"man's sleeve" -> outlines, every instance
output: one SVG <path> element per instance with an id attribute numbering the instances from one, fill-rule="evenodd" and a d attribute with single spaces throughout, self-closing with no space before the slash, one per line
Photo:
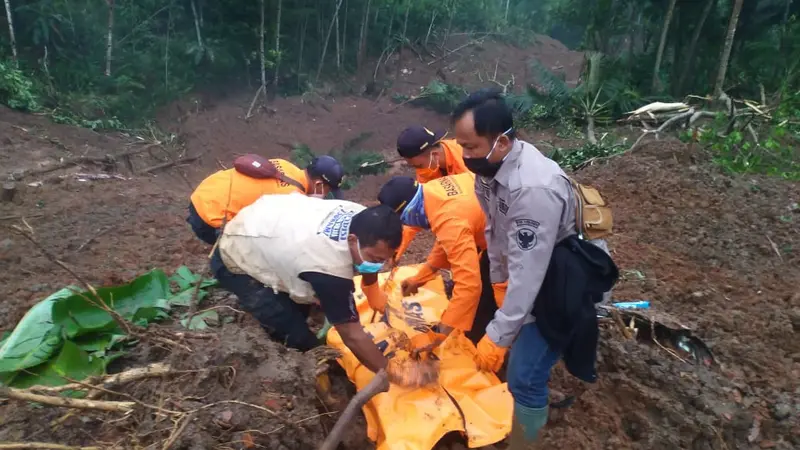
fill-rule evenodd
<path id="1" fill-rule="evenodd" d="M 402 239 L 400 247 L 396 251 L 396 257 L 398 261 L 402 255 L 403 255 L 410 245 L 417 233 L 423 230 L 417 227 L 403 226 L 403 227 Z"/>
<path id="2" fill-rule="evenodd" d="M 462 220 L 451 219 L 444 222 L 436 234 L 451 268 L 454 284 L 454 290 L 452 298 L 441 319 L 442 323 L 453 328 L 465 331 L 471 330 L 481 293 L 481 279 L 479 257 L 473 235 L 468 223 Z"/>
<path id="3" fill-rule="evenodd" d="M 508 347 L 518 333 L 524 322 L 533 309 L 534 303 L 543 282 L 557 238 L 564 203 L 552 190 L 541 188 L 524 188 L 511 194 L 508 207 L 508 269 L 509 277 L 507 290 L 503 304 L 486 330 L 490 339 L 499 346 Z"/>
<path id="4" fill-rule="evenodd" d="M 320 303 L 321 308 L 329 322 L 334 325 L 343 323 L 354 322 L 358 322 L 359 318 L 356 308 L 355 301 L 352 294 L 354 290 L 354 284 L 352 280 L 316 272 L 304 272 L 299 275 L 299 278 L 311 284 Z"/>

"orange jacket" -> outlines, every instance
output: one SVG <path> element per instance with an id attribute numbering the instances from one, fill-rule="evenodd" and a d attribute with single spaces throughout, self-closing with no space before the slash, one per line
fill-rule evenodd
<path id="1" fill-rule="evenodd" d="M 427 259 L 427 264 L 413 277 L 418 280 L 424 280 L 438 269 L 451 269 L 455 286 L 452 298 L 441 320 L 442 324 L 468 332 L 471 328 L 480 298 L 482 285 L 480 269 L 479 252 L 487 248 L 484 232 L 486 220 L 474 190 L 474 176 L 471 172 L 440 178 L 422 185 L 425 211 L 436 241 Z"/>
<path id="2" fill-rule="evenodd" d="M 442 140 L 440 143 L 445 159 L 445 167 L 444 171 L 447 175 L 442 175 L 441 172 L 428 174 L 422 170 L 416 169 L 416 178 L 419 183 L 424 183 L 436 180 L 444 176 L 457 175 L 457 174 L 470 173 L 463 160 L 463 148 L 457 143 L 455 139 Z M 421 231 L 420 227 L 403 227 L 403 239 L 401 244 L 396 253 L 398 260 L 406 250 L 417 233 Z"/>
<path id="3" fill-rule="evenodd" d="M 204 179 L 191 195 L 191 201 L 200 217 L 208 224 L 213 227 L 218 228 L 222 226 L 223 218 L 227 221 L 231 220 L 241 209 L 253 203 L 264 194 L 285 194 L 300 191 L 296 186 L 274 179 L 260 179 L 252 178 L 238 172 L 234 169 L 227 169 L 215 173 Z M 290 162 L 282 159 L 271 159 L 271 161 L 281 173 L 299 182 L 308 190 L 308 181 L 305 171 L 299 168 Z"/>

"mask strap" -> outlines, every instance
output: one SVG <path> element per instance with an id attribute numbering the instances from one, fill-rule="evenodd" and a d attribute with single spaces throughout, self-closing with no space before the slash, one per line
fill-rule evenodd
<path id="1" fill-rule="evenodd" d="M 506 135 L 512 131 L 513 127 L 511 127 L 505 131 L 499 136 L 498 136 L 494 142 L 490 151 L 487 155 L 485 159 L 488 160 L 491 156 L 496 148 L 496 144 L 499 142 L 499 138 Z"/>

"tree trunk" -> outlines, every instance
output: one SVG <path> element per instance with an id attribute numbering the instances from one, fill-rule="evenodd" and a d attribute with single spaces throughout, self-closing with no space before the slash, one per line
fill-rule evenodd
<path id="1" fill-rule="evenodd" d="M 406 36 L 407 30 L 408 19 L 411 5 L 411 0 L 406 0 L 406 8 L 402 31 L 401 40 L 398 51 L 398 63 L 396 69 L 395 80 L 399 80 L 400 76 L 400 72 L 403 64 L 403 60 L 404 48 L 406 44 L 407 38 Z"/>
<path id="2" fill-rule="evenodd" d="M 10 42 L 12 54 L 12 58 L 16 67 L 18 64 L 18 57 L 16 43 L 11 10 L 10 0 L 5 0 L 5 8 L 7 16 L 8 26 L 9 30 Z"/>
<path id="3" fill-rule="evenodd" d="M 506 24 L 508 24 L 508 16 L 509 12 L 510 0 L 506 0 L 505 5 L 505 10 L 504 19 Z"/>
<path id="4" fill-rule="evenodd" d="M 315 85 L 317 84 L 323 67 L 327 49 L 329 41 L 335 22 L 338 17 L 338 13 L 343 1 L 344 0 L 338 0 L 335 11 L 334 12 L 334 16 L 331 21 L 323 46 L 322 52 L 319 63 L 317 72 L 315 78 Z"/>
<path id="5" fill-rule="evenodd" d="M 259 49 L 260 64 L 261 86 L 260 90 L 266 95 L 266 73 L 265 69 L 266 65 L 265 56 L 265 0 L 261 0 L 260 2 L 261 10 L 260 8 Z"/>
<path id="6" fill-rule="evenodd" d="M 300 83 L 302 72 L 302 67 L 304 51 L 304 46 L 307 32 L 308 20 L 309 15 L 306 13 L 300 32 L 299 50 L 298 59 L 297 79 L 298 83 L 298 88 L 301 92 L 303 89 Z"/>
<path id="7" fill-rule="evenodd" d="M 172 20 L 171 5 L 169 5 L 167 12 L 168 16 L 168 20 L 166 34 L 165 50 L 164 63 L 164 71 L 165 91 L 169 93 L 169 53 L 170 35 L 172 24 Z"/>
<path id="8" fill-rule="evenodd" d="M 359 40 L 359 44 L 357 56 L 357 67 L 361 68 L 363 63 L 366 56 L 366 41 L 368 33 L 368 26 L 369 16 L 371 4 L 371 0 L 367 0 L 367 3 L 361 27 Z"/>
<path id="9" fill-rule="evenodd" d="M 694 31 L 687 54 L 684 57 L 685 64 L 682 72 L 679 78 L 676 93 L 678 94 L 682 93 L 685 86 L 685 82 L 688 77 L 689 72 L 693 66 L 694 55 L 705 23 L 716 1 L 717 0 L 706 0 L 706 3 Z"/>
<path id="10" fill-rule="evenodd" d="M 279 71 L 281 59 L 282 59 L 280 51 L 280 35 L 282 12 L 282 0 L 278 0 L 277 9 L 276 25 L 275 44 L 276 59 L 275 64 L 273 84 L 273 90 L 277 91 L 279 76 Z"/>
<path id="11" fill-rule="evenodd" d="M 111 64 L 113 44 L 113 30 L 114 8 L 114 0 L 106 0 L 108 7 L 108 16 L 107 37 L 106 60 L 105 72 L 105 76 L 109 77 L 111 74 Z"/>
<path id="12" fill-rule="evenodd" d="M 204 47 L 201 33 L 199 16 L 198 15 L 195 0 L 191 0 L 190 4 L 192 10 L 195 26 L 197 43 L 200 51 L 204 51 Z"/>
<path id="13" fill-rule="evenodd" d="M 455 7 L 451 4 L 448 9 L 449 15 L 448 20 L 448 24 L 443 37 L 441 47 L 443 51 L 444 51 L 446 45 L 452 28 L 452 24 L 455 12 Z"/>
<path id="14" fill-rule="evenodd" d="M 345 0 L 344 3 L 343 24 L 341 44 L 343 52 L 342 59 L 343 57 L 343 61 L 346 60 L 347 52 L 346 38 L 347 36 L 348 23 L 349 7 L 348 0 Z"/>
<path id="15" fill-rule="evenodd" d="M 658 49 L 657 51 L 651 86 L 651 89 L 656 92 L 661 91 L 661 85 L 659 77 L 659 73 L 668 34 L 675 7 L 677 0 L 670 0 L 666 16 L 665 17 Z"/>
<path id="16" fill-rule="evenodd" d="M 743 0 L 735 0 L 729 23 L 726 37 L 720 60 L 719 68 L 714 91 L 714 97 L 717 98 L 721 97 L 723 90 L 726 74 L 731 52 L 733 46 L 736 28 L 738 23 L 739 15 L 741 11 Z"/>
<path id="17" fill-rule="evenodd" d="M 429 40 L 430 35 L 432 30 L 437 13 L 436 11 L 433 11 L 431 21 L 424 41 L 424 45 L 427 52 L 427 47 Z"/>
<path id="18" fill-rule="evenodd" d="M 337 70 L 341 70 L 341 57 L 340 34 L 340 27 L 338 13 L 335 16 L 335 34 L 336 56 L 335 58 Z"/>

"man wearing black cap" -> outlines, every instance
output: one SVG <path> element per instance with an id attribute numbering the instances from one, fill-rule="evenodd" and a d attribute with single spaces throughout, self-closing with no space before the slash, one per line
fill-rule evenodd
<path id="1" fill-rule="evenodd" d="M 470 172 L 441 178 L 421 184 L 410 177 L 394 177 L 383 186 L 378 196 L 380 203 L 389 207 L 399 214 L 404 225 L 432 230 L 436 240 L 434 246 L 422 268 L 414 276 L 402 281 L 403 295 L 415 294 L 419 286 L 432 279 L 440 269 L 451 269 L 454 283 L 453 294 L 448 307 L 442 316 L 438 331 L 444 335 L 455 329 L 461 330 L 477 345 L 497 309 L 493 288 L 489 279 L 489 264 L 484 233 L 486 220 L 474 190 L 475 177 Z M 424 347 L 444 339 L 439 333 L 428 333 L 412 340 L 415 347 Z"/>
<path id="2" fill-rule="evenodd" d="M 344 176 L 344 168 L 335 158 L 325 155 L 314 158 L 304 171 L 287 160 L 279 159 L 267 159 L 250 153 L 235 159 L 234 168 L 216 172 L 202 181 L 191 196 L 187 221 L 197 236 L 206 243 L 213 245 L 222 226 L 233 218 L 243 208 L 253 203 L 263 195 L 299 192 L 309 196 L 323 198 L 330 194 L 340 200 L 341 194 L 340 186 Z"/>
<path id="3" fill-rule="evenodd" d="M 419 125 L 407 127 L 397 138 L 397 151 L 415 171 L 417 182 L 424 183 L 449 175 L 454 175 L 469 172 L 463 161 L 463 148 L 453 139 L 444 139 L 446 132 L 442 131 L 434 131 Z M 420 228 L 404 227 L 403 242 L 398 250 L 396 257 L 398 259 L 405 251 Z"/>

